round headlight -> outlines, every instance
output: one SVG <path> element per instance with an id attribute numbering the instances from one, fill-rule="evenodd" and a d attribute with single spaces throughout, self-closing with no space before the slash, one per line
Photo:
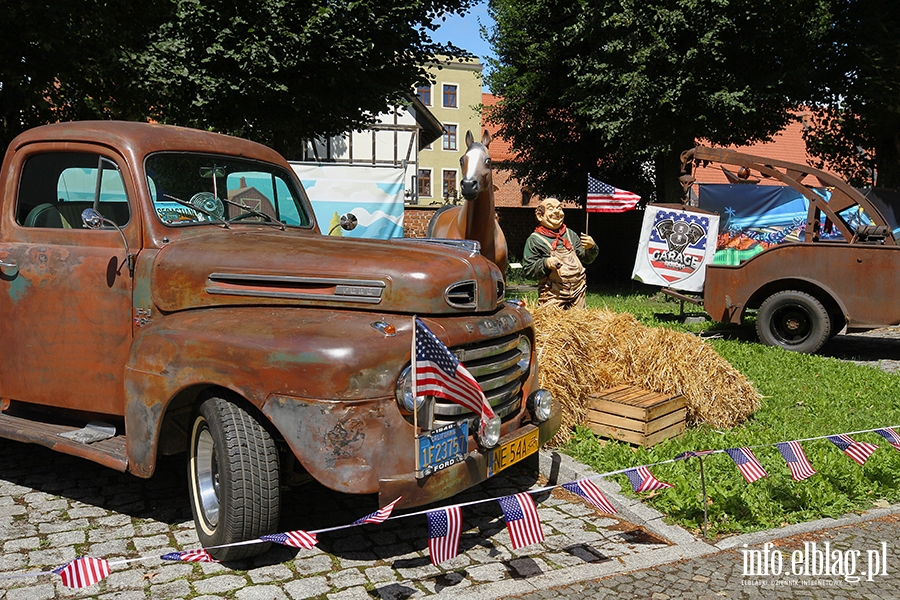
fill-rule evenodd
<path id="1" fill-rule="evenodd" d="M 408 413 L 412 413 L 414 410 L 411 374 L 411 367 L 407 366 L 401 373 L 397 382 L 395 394 L 399 405 Z M 415 408 L 421 407 L 424 401 L 424 396 L 419 396 L 415 401 Z"/>
<path id="2" fill-rule="evenodd" d="M 500 439 L 501 427 L 501 418 L 495 415 L 480 427 L 477 436 L 478 441 L 480 445 L 486 448 L 491 448 L 497 445 Z"/>
<path id="3" fill-rule="evenodd" d="M 548 390 L 540 389 L 531 394 L 528 398 L 527 406 L 533 416 L 534 420 L 540 423 L 545 421 L 550 417 L 552 404 L 552 395 Z"/>

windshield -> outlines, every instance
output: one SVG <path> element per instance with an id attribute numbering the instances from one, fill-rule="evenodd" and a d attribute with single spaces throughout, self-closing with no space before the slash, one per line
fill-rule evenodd
<path id="1" fill-rule="evenodd" d="M 146 172 L 151 196 L 157 217 L 166 225 L 179 226 L 206 223 L 267 223 L 305 227 L 311 225 L 302 191 L 288 172 L 276 165 L 255 161 L 217 155 L 172 152 L 153 154 L 146 159 Z"/>

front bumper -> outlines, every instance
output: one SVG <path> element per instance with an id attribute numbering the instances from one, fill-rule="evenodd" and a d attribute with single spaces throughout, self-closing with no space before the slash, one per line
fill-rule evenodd
<path id="1" fill-rule="evenodd" d="M 427 504 L 448 498 L 473 486 L 489 478 L 489 450 L 477 450 L 470 452 L 464 461 L 420 479 L 416 478 L 414 473 L 405 474 L 379 479 L 379 506 L 383 506 L 402 496 L 402 500 L 397 504 L 396 508 L 409 508 Z M 549 419 L 540 425 L 528 424 L 507 434 L 501 438 L 498 448 L 508 441 L 535 429 L 539 429 L 539 447 L 551 439 L 557 432 L 561 424 L 561 410 L 555 401 Z"/>

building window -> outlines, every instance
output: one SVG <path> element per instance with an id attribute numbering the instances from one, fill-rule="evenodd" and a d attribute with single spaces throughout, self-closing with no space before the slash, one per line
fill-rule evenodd
<path id="1" fill-rule="evenodd" d="M 443 150 L 456 151 L 457 149 L 457 125 L 446 124 L 444 127 L 443 144 L 442 146 Z"/>
<path id="2" fill-rule="evenodd" d="M 457 197 L 457 185 L 456 187 L 457 174 L 455 170 L 443 170 L 443 197 L 450 200 L 455 200 Z"/>
<path id="3" fill-rule="evenodd" d="M 431 184 L 431 169 L 418 169 L 418 195 L 421 197 L 432 197 Z"/>
<path id="4" fill-rule="evenodd" d="M 416 94 L 418 98 L 424 105 L 428 106 L 432 105 L 432 85 L 421 85 L 417 87 Z"/>
<path id="5" fill-rule="evenodd" d="M 443 107 L 448 108 L 457 108 L 457 93 L 458 85 L 444 84 L 443 87 Z"/>

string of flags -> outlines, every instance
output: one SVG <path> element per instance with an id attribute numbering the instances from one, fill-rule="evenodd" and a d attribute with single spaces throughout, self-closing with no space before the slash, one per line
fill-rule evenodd
<path id="1" fill-rule="evenodd" d="M 457 556 L 462 529 L 462 507 L 497 501 L 501 507 L 513 548 L 517 550 L 543 541 L 544 537 L 539 516 L 532 495 L 561 487 L 579 496 L 602 512 L 615 515 L 616 509 L 592 480 L 624 473 L 636 493 L 673 488 L 672 484 L 658 480 L 650 471 L 650 467 L 722 453 L 728 454 L 749 484 L 769 475 L 749 446 L 719 450 L 686 451 L 672 459 L 601 474 L 571 482 L 531 490 L 499 498 L 490 498 L 434 509 L 394 516 L 392 512 L 401 497 L 374 512 L 347 525 L 312 531 L 298 530 L 265 535 L 258 539 L 220 546 L 172 552 L 159 556 L 150 556 L 114 561 L 86 556 L 77 558 L 60 567 L 47 571 L 0 576 L 0 579 L 34 577 L 50 573 L 59 575 L 64 586 L 71 588 L 84 588 L 95 584 L 110 575 L 113 566 L 155 558 L 171 561 L 196 562 L 218 562 L 209 551 L 221 547 L 269 542 L 307 550 L 316 547 L 319 534 L 366 524 L 379 524 L 389 520 L 426 514 L 428 523 L 428 547 L 432 564 L 439 565 Z M 900 435 L 894 426 L 791 441 L 774 444 L 784 460 L 794 481 L 803 481 L 816 473 L 802 449 L 801 442 L 827 439 L 861 467 L 878 448 L 877 444 L 855 441 L 850 435 L 873 432 L 881 436 L 896 450 L 900 452 Z"/>

